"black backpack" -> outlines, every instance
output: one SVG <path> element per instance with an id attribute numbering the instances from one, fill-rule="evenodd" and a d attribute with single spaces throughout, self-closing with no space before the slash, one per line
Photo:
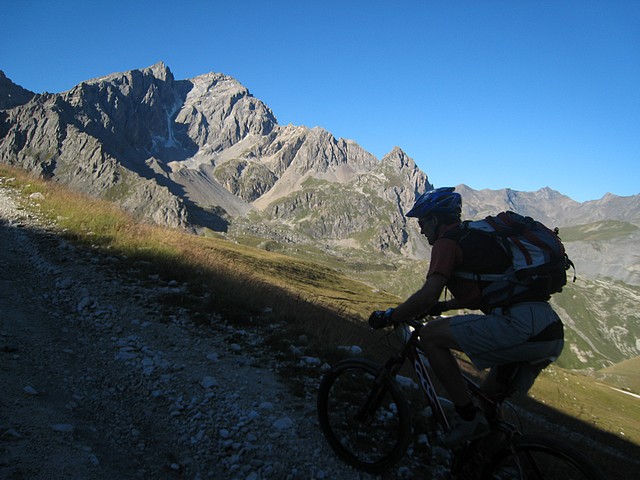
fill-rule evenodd
<path id="1" fill-rule="evenodd" d="M 463 261 L 462 270 L 454 272 L 455 277 L 481 282 L 483 307 L 488 309 L 507 306 L 518 302 L 530 300 L 548 300 L 551 294 L 561 291 L 567 282 L 566 271 L 573 266 L 558 235 L 558 228 L 552 230 L 534 219 L 508 211 L 477 221 L 465 221 L 458 227 L 446 233 L 445 237 L 454 239 L 459 243 L 463 251 Z"/>

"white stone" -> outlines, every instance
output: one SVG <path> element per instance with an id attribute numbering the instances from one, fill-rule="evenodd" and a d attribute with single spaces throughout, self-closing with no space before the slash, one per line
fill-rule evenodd
<path id="1" fill-rule="evenodd" d="M 76 430 L 74 426 L 70 424 L 60 423 L 61 424 L 57 424 L 51 425 L 52 430 L 63 433 L 72 433 Z"/>
<path id="2" fill-rule="evenodd" d="M 277 429 L 278 430 L 283 430 L 291 428 L 294 424 L 294 423 L 289 417 L 285 416 L 277 420 L 273 423 L 273 427 Z"/>
<path id="3" fill-rule="evenodd" d="M 40 394 L 39 393 L 36 389 L 31 386 L 26 386 L 25 388 L 24 386 L 23 392 L 28 395 L 36 396 Z"/>
<path id="4" fill-rule="evenodd" d="M 204 376 L 206 377 L 203 377 L 200 383 L 203 388 L 208 389 L 219 385 L 218 381 L 213 377 L 209 376 Z"/>

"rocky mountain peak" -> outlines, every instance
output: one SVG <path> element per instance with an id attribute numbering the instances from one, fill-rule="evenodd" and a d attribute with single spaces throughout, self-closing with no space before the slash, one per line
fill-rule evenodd
<path id="1" fill-rule="evenodd" d="M 415 163 L 406 154 L 399 146 L 395 146 L 390 152 L 383 157 L 382 162 L 386 162 L 390 164 L 395 165 L 399 168 L 406 167 L 411 163 L 415 167 Z"/>
<path id="2" fill-rule="evenodd" d="M 418 195 L 426 190 L 433 188 L 433 185 L 429 183 L 428 178 L 418 167 L 413 159 L 406 154 L 403 150 L 396 146 L 381 160 L 378 170 L 387 178 L 391 181 L 394 192 L 390 198 L 400 195 L 404 210 L 411 206 Z"/>
<path id="3" fill-rule="evenodd" d="M 301 176 L 309 173 L 313 176 L 323 176 L 328 175 L 337 181 L 349 181 L 356 173 L 369 170 L 375 160 L 372 155 L 363 155 L 364 152 L 355 145 L 343 139 L 337 139 L 328 131 L 320 127 L 316 127 L 309 129 L 304 127 L 297 132 L 302 134 L 302 141 L 290 166 Z"/>
<path id="4" fill-rule="evenodd" d="M 155 64 L 142 70 L 142 74 L 149 74 L 162 81 L 169 82 L 174 82 L 174 77 L 168 66 L 167 67 L 163 61 L 160 61 Z"/>
<path id="5" fill-rule="evenodd" d="M 404 173 L 407 175 L 412 176 L 415 172 L 419 170 L 414 160 L 410 157 L 400 148 L 396 146 L 387 154 L 382 158 L 381 162 L 386 168 L 390 168 L 398 173 Z"/>
<path id="6" fill-rule="evenodd" d="M 35 93 L 28 90 L 12 82 L 1 69 L 0 71 L 0 110 L 13 108 L 26 103 L 34 97 Z"/>
<path id="7" fill-rule="evenodd" d="M 141 79 L 145 79 L 147 83 L 152 83 L 154 79 L 161 82 L 166 82 L 170 84 L 174 82 L 174 78 L 172 73 L 168 67 L 162 62 L 157 63 L 145 68 L 113 73 L 81 82 L 80 86 L 87 84 L 102 84 L 125 85 L 129 85 L 135 82 L 139 82 Z"/>
<path id="8" fill-rule="evenodd" d="M 205 97 L 207 93 L 213 94 L 227 92 L 231 92 L 237 94 L 250 96 L 249 90 L 234 78 L 221 73 L 211 72 L 197 76 L 190 80 L 199 97 Z"/>
<path id="9" fill-rule="evenodd" d="M 277 120 L 270 109 L 261 101 L 251 95 L 249 91 L 235 79 L 226 75 L 213 72 L 180 82 L 180 89 L 184 96 L 181 104 L 176 111 L 175 123 L 177 127 L 185 125 L 189 139 L 200 149 L 205 148 L 217 154 L 231 147 L 251 135 L 264 136 L 269 134 L 277 124 Z"/>
<path id="10" fill-rule="evenodd" d="M 65 119 L 65 123 L 72 123 L 75 127 L 97 139 L 115 156 L 140 174 L 143 161 L 150 156 L 165 158 L 169 155 L 184 156 L 193 150 L 182 134 L 175 132 L 171 121 L 180 99 L 180 93 L 169 69 L 161 62 L 148 68 L 117 73 L 83 82 L 70 90 L 59 95 L 60 99 L 67 105 Z"/>

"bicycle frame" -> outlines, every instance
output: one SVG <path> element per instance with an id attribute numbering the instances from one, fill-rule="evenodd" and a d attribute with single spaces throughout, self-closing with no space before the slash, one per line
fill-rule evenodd
<path id="1" fill-rule="evenodd" d="M 428 371 L 429 363 L 424 352 L 421 348 L 419 342 L 419 328 L 423 325 L 419 322 L 413 321 L 402 325 L 397 326 L 396 329 L 404 329 L 400 332 L 404 337 L 405 345 L 400 355 L 396 357 L 392 357 L 385 366 L 385 370 L 389 370 L 395 375 L 406 359 L 410 362 L 419 379 L 419 383 L 438 422 L 444 426 L 447 431 L 451 428 L 450 423 L 439 399 L 435 388 Z M 406 339 L 411 327 L 413 330 Z"/>
<path id="2" fill-rule="evenodd" d="M 407 358 L 418 377 L 420 386 L 437 420 L 447 431 L 451 429 L 451 425 L 440 400 L 428 370 L 430 366 L 427 358 L 420 345 L 419 339 L 420 327 L 424 326 L 420 321 L 412 320 L 404 324 L 396 326 L 395 332 L 405 344 L 400 355 L 390 358 L 385 366 L 385 371 L 390 371 L 394 376 Z M 462 372 L 463 378 L 472 396 L 490 405 L 497 412 L 503 400 L 502 398 L 494 399 L 483 392 L 479 385 Z M 499 429 L 511 434 L 516 433 L 517 429 L 501 420 Z"/>

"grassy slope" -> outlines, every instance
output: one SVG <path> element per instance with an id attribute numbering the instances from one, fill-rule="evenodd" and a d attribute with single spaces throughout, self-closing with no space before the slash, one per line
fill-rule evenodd
<path id="1" fill-rule="evenodd" d="M 640 392 L 640 356 L 624 361 L 607 368 L 600 370 L 596 373 L 596 378 L 617 388 L 624 389 L 634 392 Z"/>
<path id="2" fill-rule="evenodd" d="M 580 278 L 577 283 L 568 283 L 561 294 L 554 295 L 552 301 L 565 323 L 566 350 L 570 350 L 574 355 L 563 355 L 558 363 L 565 368 L 583 369 L 589 367 L 598 370 L 622 361 L 634 355 L 636 339 L 640 333 L 640 315 L 637 309 L 637 301 L 640 297 L 640 288 L 611 280 Z"/>
<path id="3" fill-rule="evenodd" d="M 637 226 L 630 223 L 614 220 L 608 220 L 606 221 L 601 221 L 588 224 L 569 227 L 563 227 L 561 231 L 561 237 L 564 242 L 581 241 L 604 241 L 622 237 L 637 230 Z"/>
<path id="4" fill-rule="evenodd" d="M 635 397 L 615 390 L 610 386 L 602 383 L 596 379 L 556 367 L 549 367 L 538 379 L 529 394 L 533 398 L 544 404 L 598 428 L 612 433 L 640 445 L 640 398 Z"/>
<path id="5" fill-rule="evenodd" d="M 318 265 L 309 261 L 219 239 L 199 237 L 176 231 L 138 223 L 112 205 L 67 191 L 55 184 L 42 182 L 0 164 L 0 176 L 14 179 L 10 183 L 26 197 L 35 192 L 43 193 L 44 200 L 26 202 L 24 206 L 56 221 L 61 235 L 88 247 L 104 249 L 136 266 L 145 265 L 154 272 L 177 280 L 188 281 L 193 288 L 211 292 L 209 304 L 200 306 L 202 311 L 223 311 L 230 319 L 244 317 L 271 307 L 280 318 L 287 318 L 298 332 L 303 331 L 310 336 L 320 352 L 327 352 L 337 345 L 368 342 L 368 334 L 362 324 L 369 311 L 398 303 L 397 298 L 342 275 L 337 269 Z M 614 390 L 589 377 L 566 371 L 556 367 L 543 374 L 532 391 L 533 397 L 546 405 L 640 445 L 640 412 L 638 400 Z M 198 306 L 189 305 L 196 311 Z"/>

